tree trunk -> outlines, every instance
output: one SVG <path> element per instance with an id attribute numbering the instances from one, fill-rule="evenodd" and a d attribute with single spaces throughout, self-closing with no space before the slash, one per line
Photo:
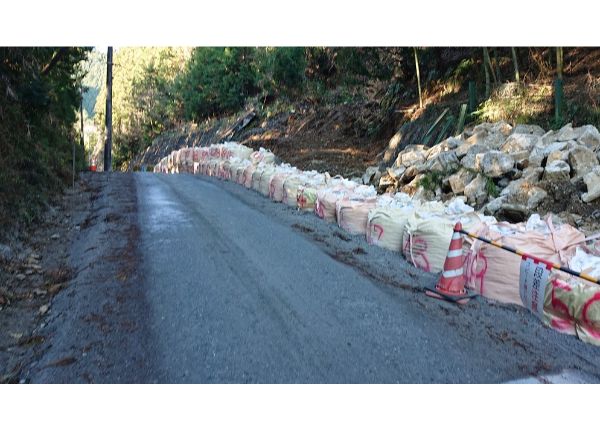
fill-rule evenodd
<path id="1" fill-rule="evenodd" d="M 83 90 L 83 86 L 81 86 L 80 89 L 81 94 L 80 109 L 80 130 L 81 134 L 80 137 L 80 144 L 83 151 L 85 152 L 84 130 L 83 109 L 83 95 L 84 91 Z"/>
<path id="2" fill-rule="evenodd" d="M 490 71 L 494 82 L 494 85 L 497 85 L 497 80 L 491 61 L 487 47 L 483 47 L 484 55 L 484 63 L 486 64 Z"/>
<path id="3" fill-rule="evenodd" d="M 113 48 L 108 46 L 107 59 L 107 84 L 106 107 L 106 113 L 105 117 L 106 121 L 106 139 L 104 153 L 104 172 L 111 172 L 112 156 L 112 76 L 113 54 Z"/>
<path id="4" fill-rule="evenodd" d="M 497 79 L 497 83 L 502 81 L 501 71 L 500 67 L 500 63 L 498 59 L 498 48 L 494 48 L 493 50 L 494 66 L 494 74 Z"/>
<path id="5" fill-rule="evenodd" d="M 490 78 L 489 73 L 486 62 L 486 48 L 483 48 L 484 56 L 484 60 L 483 64 L 485 75 L 485 99 L 489 98 L 490 94 Z"/>
<path id="6" fill-rule="evenodd" d="M 517 84 L 520 84 L 520 78 L 518 66 L 518 62 L 517 57 L 516 50 L 513 46 L 511 49 L 511 50 L 514 67 L 515 75 L 515 80 Z"/>
<path id="7" fill-rule="evenodd" d="M 417 50 L 416 48 L 413 48 L 415 60 L 416 73 L 417 79 L 418 89 L 419 101 L 419 105 L 421 109 L 423 106 L 422 95 L 420 77 L 420 72 L 418 59 Z"/>
<path id="8" fill-rule="evenodd" d="M 556 50 L 556 65 L 557 63 L 556 70 L 558 79 L 562 80 L 563 76 L 563 48 L 561 47 L 557 47 Z"/>

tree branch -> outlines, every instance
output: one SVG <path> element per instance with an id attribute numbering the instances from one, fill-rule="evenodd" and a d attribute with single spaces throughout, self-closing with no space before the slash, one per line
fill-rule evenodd
<path id="1" fill-rule="evenodd" d="M 49 63 L 45 66 L 43 68 L 41 72 L 42 75 L 47 75 L 50 71 L 60 60 L 64 55 L 68 49 L 63 47 L 64 48 L 59 48 L 54 54 L 52 58 Z"/>

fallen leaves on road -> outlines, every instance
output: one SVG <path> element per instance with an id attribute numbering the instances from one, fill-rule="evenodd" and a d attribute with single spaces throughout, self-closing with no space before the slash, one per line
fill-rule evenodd
<path id="1" fill-rule="evenodd" d="M 58 367 L 71 365 L 75 363 L 77 361 L 75 357 L 71 356 L 68 356 L 61 359 L 52 362 L 43 367 L 45 368 L 52 367 Z"/>

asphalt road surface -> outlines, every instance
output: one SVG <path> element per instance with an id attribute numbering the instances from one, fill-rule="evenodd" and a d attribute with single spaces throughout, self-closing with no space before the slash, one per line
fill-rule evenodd
<path id="1" fill-rule="evenodd" d="M 110 321 L 135 320 L 134 330 L 125 330 L 123 321 L 111 327 L 109 321 L 97 343 L 85 348 L 84 341 L 92 338 L 99 325 L 84 324 L 85 315 L 97 315 L 89 308 L 107 304 L 99 296 L 106 294 L 97 289 L 85 297 L 67 293 L 56 299 L 54 315 L 47 328 L 51 343 L 30 373 L 31 382 L 309 383 L 504 382 L 523 378 L 527 381 L 543 380 L 543 374 L 571 374 L 566 380 L 598 382 L 600 349 L 546 328 L 523 308 L 495 304 L 479 298 L 462 307 L 425 297 L 422 287 L 435 282 L 435 277 L 412 268 L 398 254 L 367 245 L 363 237 L 351 237 L 338 228 L 315 217 L 272 202 L 251 190 L 218 180 L 188 175 L 135 174 L 134 179 L 116 178 L 130 183 L 137 203 L 129 221 L 139 229 L 130 239 L 136 255 L 129 277 L 135 294 L 110 303 L 118 308 Z M 79 278 L 94 265 L 73 260 L 80 267 Z M 65 366 L 56 364 L 67 352 L 75 358 Z M 110 193 L 110 183 L 102 193 Z M 64 323 L 71 317 L 76 323 Z"/>

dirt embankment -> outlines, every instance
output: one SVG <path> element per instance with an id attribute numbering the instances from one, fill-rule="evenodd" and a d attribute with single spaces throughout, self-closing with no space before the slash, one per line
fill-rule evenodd
<path id="1" fill-rule="evenodd" d="M 143 297 L 137 271 L 137 198 L 133 175 L 115 174 L 83 174 L 73 190 L 68 191 L 58 206 L 51 211 L 46 220 L 26 234 L 27 240 L 19 245 L 21 250 L 12 260 L 3 262 L 0 314 L 0 326 L 8 328 L 0 332 L 0 376 L 3 382 L 78 382 L 125 381 L 127 374 L 117 364 L 122 358 L 129 366 L 142 366 L 143 354 L 138 337 L 130 335 L 141 329 L 141 322 L 131 320 L 131 315 L 144 315 L 137 309 Z"/>
<path id="2" fill-rule="evenodd" d="M 85 203 L 94 193 L 82 183 L 77 183 L 75 189 L 68 189 L 63 198 L 50 205 L 42 220 L 28 228 L 17 231 L 13 231 L 5 236 L 4 252 L 0 259 L 0 328 L 0 382 L 7 383 L 19 382 L 21 374 L 28 362 L 32 360 L 34 347 L 43 343 L 47 340 L 40 332 L 45 326 L 45 319 L 51 308 L 53 297 L 68 286 L 73 276 L 73 270 L 68 264 L 69 247 L 74 236 L 81 228 L 74 219 L 74 215 L 85 208 Z"/>
<path id="3" fill-rule="evenodd" d="M 133 166 L 151 168 L 171 151 L 185 147 L 204 146 L 230 140 L 236 141 L 255 149 L 262 147 L 270 150 L 284 162 L 289 163 L 304 170 L 328 171 L 332 175 L 340 174 L 346 177 L 362 176 L 366 167 L 376 164 L 380 161 L 390 138 L 395 132 L 392 125 L 395 121 L 382 121 L 377 117 L 379 110 L 371 102 L 357 103 L 326 106 L 310 103 L 298 103 L 288 111 L 275 114 L 267 118 L 253 110 L 199 126 L 187 125 L 178 130 L 172 131 L 157 138 L 144 154 L 134 160 Z"/>

